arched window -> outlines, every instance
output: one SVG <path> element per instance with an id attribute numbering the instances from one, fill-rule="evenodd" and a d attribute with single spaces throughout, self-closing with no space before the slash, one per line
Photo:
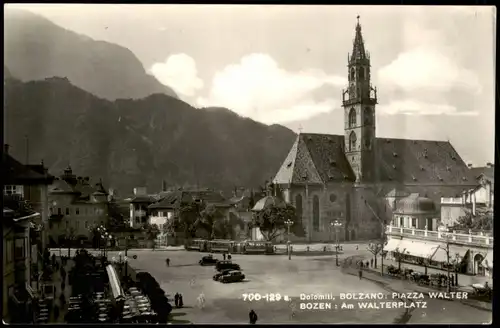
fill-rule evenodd
<path id="1" fill-rule="evenodd" d="M 355 68 L 351 68 L 350 79 L 353 80 L 355 79 Z"/>
<path id="2" fill-rule="evenodd" d="M 302 197 L 299 193 L 295 198 L 295 204 L 297 217 L 300 222 L 302 221 L 303 212 L 302 203 Z"/>
<path id="3" fill-rule="evenodd" d="M 357 139 L 356 135 L 354 131 L 353 130 L 349 136 L 349 151 L 355 151 L 356 149 L 356 145 Z"/>
<path id="4" fill-rule="evenodd" d="M 353 108 L 352 108 L 349 113 L 348 119 L 349 121 L 349 126 L 350 128 L 356 126 L 356 110 Z"/>
<path id="5" fill-rule="evenodd" d="M 319 231 L 320 224 L 319 209 L 319 198 L 316 194 L 313 198 L 313 227 L 314 231 Z"/>
<path id="6" fill-rule="evenodd" d="M 364 123 L 365 125 L 369 125 L 372 124 L 372 119 L 373 117 L 372 113 L 372 109 L 370 107 L 366 107 L 365 106 L 363 115 L 364 117 Z"/>

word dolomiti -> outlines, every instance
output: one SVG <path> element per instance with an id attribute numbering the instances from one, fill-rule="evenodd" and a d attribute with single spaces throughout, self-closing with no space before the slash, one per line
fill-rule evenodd
<path id="1" fill-rule="evenodd" d="M 281 299 L 287 300 L 287 296 L 282 297 L 282 295 L 278 293 L 267 293 L 263 294 L 257 293 L 243 293 L 242 296 L 243 301 L 247 301 L 251 302 L 254 301 L 258 301 L 275 302 L 283 300 Z"/>

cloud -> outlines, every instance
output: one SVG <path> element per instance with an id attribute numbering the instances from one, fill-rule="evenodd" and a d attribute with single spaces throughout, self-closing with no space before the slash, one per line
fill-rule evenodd
<path id="1" fill-rule="evenodd" d="M 378 113 L 386 115 L 404 114 L 405 115 L 440 115 L 463 116 L 474 116 L 479 113 L 472 111 L 458 111 L 456 107 L 446 104 L 438 104 L 422 102 L 421 101 L 409 99 L 410 100 L 401 100 L 393 101 L 386 105 L 379 105 L 377 108 Z"/>
<path id="2" fill-rule="evenodd" d="M 194 96 L 198 90 L 202 89 L 204 85 L 203 81 L 198 76 L 198 74 L 195 60 L 187 54 L 181 53 L 169 56 L 165 61 L 153 64 L 150 69 L 149 72 L 157 78 L 159 82 L 174 89 L 178 93 L 185 96 Z"/>
<path id="3" fill-rule="evenodd" d="M 431 91 L 449 91 L 454 88 L 465 89 L 477 93 L 481 91 L 481 87 L 478 79 L 475 73 L 466 69 L 460 67 L 448 56 L 435 49 L 428 49 L 421 47 L 401 54 L 392 62 L 379 70 L 379 82 L 384 85 L 402 88 L 405 91 L 409 92 L 420 89 L 427 89 Z"/>
<path id="4" fill-rule="evenodd" d="M 198 104 L 203 107 L 214 106 L 224 106 L 243 116 L 265 123 L 282 123 L 305 119 L 323 113 L 331 111 L 339 106 L 340 88 L 346 85 L 347 81 L 344 77 L 329 75 L 318 69 L 307 69 L 297 72 L 291 72 L 279 67 L 275 60 L 267 54 L 254 53 L 244 56 L 239 63 L 226 66 L 215 74 L 208 97 L 202 97 L 198 98 Z M 326 85 L 337 88 L 338 92 L 332 93 L 330 97 L 319 99 L 313 93 Z"/>

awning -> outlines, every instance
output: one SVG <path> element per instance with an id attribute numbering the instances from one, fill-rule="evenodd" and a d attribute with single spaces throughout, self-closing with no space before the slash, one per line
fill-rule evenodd
<path id="1" fill-rule="evenodd" d="M 124 295 L 120 282 L 118 275 L 113 265 L 109 264 L 106 268 L 106 269 L 108 276 L 109 282 L 112 292 L 113 297 L 116 301 L 124 297 Z"/>
<path id="2" fill-rule="evenodd" d="M 493 269 L 493 253 L 492 251 L 488 253 L 484 259 L 481 264 L 482 266 L 487 267 L 491 269 Z"/>
<path id="3" fill-rule="evenodd" d="M 401 244 L 401 239 L 389 239 L 387 245 L 386 244 L 383 248 L 383 251 L 390 252 L 392 252 L 396 250 L 397 247 L 398 249 L 400 242 Z M 400 251 L 403 251 L 401 250 L 403 249 L 399 248 Z"/>
<path id="4" fill-rule="evenodd" d="M 460 262 L 464 258 L 468 251 L 468 249 L 450 245 L 449 250 L 450 262 L 454 262 L 457 257 L 458 257 Z M 446 245 L 436 245 L 437 249 L 436 252 L 432 258 L 432 260 L 438 262 L 446 263 L 448 262 L 446 249 Z"/>
<path id="5" fill-rule="evenodd" d="M 430 258 L 436 253 L 437 249 L 436 244 L 430 244 L 422 242 L 407 240 L 401 240 L 399 245 L 399 249 L 403 254 L 404 249 L 404 254 L 422 258 Z"/>

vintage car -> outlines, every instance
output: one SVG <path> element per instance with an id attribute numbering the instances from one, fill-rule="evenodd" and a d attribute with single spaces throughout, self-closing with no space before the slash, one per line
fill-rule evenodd
<path id="1" fill-rule="evenodd" d="M 245 279 L 245 275 L 240 271 L 232 270 L 234 271 L 229 271 L 229 272 L 223 275 L 219 278 L 219 281 L 223 283 L 235 282 L 239 282 L 244 280 Z"/>
<path id="2" fill-rule="evenodd" d="M 220 277 L 221 277 L 226 274 L 227 274 L 232 271 L 234 270 L 230 269 L 226 269 L 224 270 L 220 271 L 222 272 L 217 272 L 213 277 L 213 279 L 214 281 L 218 281 Z"/>
<path id="3" fill-rule="evenodd" d="M 217 259 L 210 255 L 208 256 L 204 256 L 199 262 L 199 264 L 203 266 L 208 265 L 215 265 L 218 261 Z"/>
<path id="4" fill-rule="evenodd" d="M 218 261 L 216 264 L 216 270 L 220 272 L 221 271 L 226 269 L 239 270 L 240 270 L 240 266 L 237 264 L 230 261 Z"/>

